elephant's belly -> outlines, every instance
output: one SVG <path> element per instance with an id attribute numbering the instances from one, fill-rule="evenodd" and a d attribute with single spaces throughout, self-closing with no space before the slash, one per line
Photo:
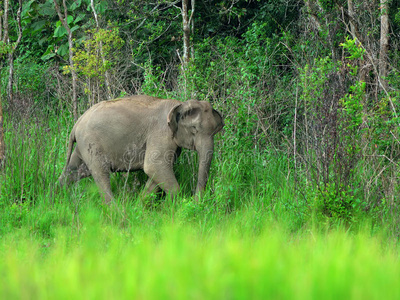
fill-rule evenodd
<path id="1" fill-rule="evenodd" d="M 122 153 L 115 154 L 113 158 L 111 160 L 111 170 L 115 172 L 120 171 L 131 171 L 136 170 L 143 169 L 144 164 L 145 150 L 131 149 L 127 150 Z"/>

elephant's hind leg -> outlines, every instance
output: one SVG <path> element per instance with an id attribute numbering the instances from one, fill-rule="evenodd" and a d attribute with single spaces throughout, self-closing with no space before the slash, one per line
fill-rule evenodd
<path id="1" fill-rule="evenodd" d="M 83 178 L 90 176 L 91 174 L 87 166 L 80 157 L 79 150 L 75 149 L 72 154 L 69 163 L 65 168 L 58 180 L 61 185 L 68 185 L 78 181 Z"/>
<path id="2" fill-rule="evenodd" d="M 109 168 L 106 168 L 100 161 L 96 161 L 91 164 L 89 168 L 92 176 L 94 180 L 99 188 L 104 199 L 105 203 L 108 203 L 114 199 L 113 194 L 111 190 L 110 177 L 110 172 Z"/>

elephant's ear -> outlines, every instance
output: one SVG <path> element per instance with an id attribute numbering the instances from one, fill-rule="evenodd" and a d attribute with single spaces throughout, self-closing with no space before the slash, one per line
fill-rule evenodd
<path id="1" fill-rule="evenodd" d="M 188 101 L 188 102 L 183 103 L 172 108 L 168 115 L 167 122 L 173 133 L 174 136 L 178 129 L 178 125 L 189 126 L 194 126 L 200 118 L 201 108 Z"/>
<path id="2" fill-rule="evenodd" d="M 219 133 L 217 132 L 221 131 L 225 124 L 224 125 L 222 114 L 218 111 L 214 109 L 213 110 L 213 115 L 216 121 L 217 125 L 217 127 L 215 131 L 214 130 L 214 134 Z"/>
<path id="3" fill-rule="evenodd" d="M 178 129 L 178 124 L 180 116 L 178 112 L 182 105 L 183 104 L 180 104 L 171 109 L 168 115 L 167 119 L 168 125 L 171 129 L 173 133 L 173 137 L 175 135 Z"/>

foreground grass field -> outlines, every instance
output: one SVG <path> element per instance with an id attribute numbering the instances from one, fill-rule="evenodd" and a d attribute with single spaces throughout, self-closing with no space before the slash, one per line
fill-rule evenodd
<path id="1" fill-rule="evenodd" d="M 118 226 L 104 225 L 94 211 L 85 217 L 78 232 L 66 227 L 54 228 L 54 236 L 46 241 L 33 238 L 25 228 L 6 235 L 0 241 L 0 271 L 1 277 L 0 298 L 5 299 L 229 299 L 395 299 L 400 296 L 400 267 L 398 247 L 384 243 L 377 237 L 372 237 L 366 228 L 355 235 L 338 228 L 324 233 L 310 229 L 297 235 L 266 220 L 256 231 L 252 225 L 246 229 L 242 221 L 251 217 L 252 212 L 242 213 L 203 232 L 199 224 L 188 224 L 165 218 L 157 225 L 148 223 L 141 226 L 122 228 Z"/>

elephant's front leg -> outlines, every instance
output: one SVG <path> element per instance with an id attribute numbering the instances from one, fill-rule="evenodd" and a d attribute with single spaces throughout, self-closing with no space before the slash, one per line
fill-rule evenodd
<path id="1" fill-rule="evenodd" d="M 147 194 L 150 194 L 159 192 L 160 188 L 157 184 L 158 183 L 154 182 L 152 178 L 149 178 L 148 181 L 147 181 L 144 189 Z"/>
<path id="2" fill-rule="evenodd" d="M 173 158 L 168 157 L 168 155 L 157 152 L 146 153 L 144 165 L 144 169 L 145 173 L 150 177 L 146 185 L 146 189 L 147 193 L 151 193 L 157 189 L 160 188 L 173 198 L 178 194 L 179 190 L 179 185 L 173 172 Z"/>

